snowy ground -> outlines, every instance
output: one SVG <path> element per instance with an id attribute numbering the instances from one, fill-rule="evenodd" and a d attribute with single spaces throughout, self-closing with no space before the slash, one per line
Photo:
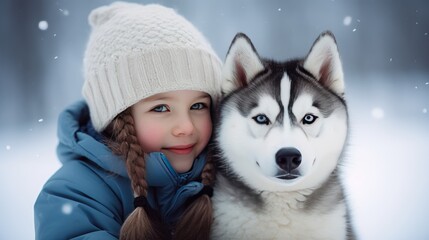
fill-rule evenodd
<path id="1" fill-rule="evenodd" d="M 429 110 L 429 76 L 403 76 L 411 79 L 400 83 L 396 79 L 385 79 L 379 86 L 380 79 L 373 77 L 374 83 L 359 84 L 356 78 L 348 86 L 347 98 L 350 105 L 351 126 L 345 176 L 356 228 L 361 239 L 429 239 L 429 230 L 426 221 L 429 217 L 429 209 L 426 204 L 429 200 L 429 175 L 427 171 L 429 167 Z M 33 204 L 44 182 L 59 166 L 55 154 L 56 138 L 54 125 L 39 121 L 31 129 L 2 133 L 0 137 L 0 191 L 2 195 L 0 202 L 0 239 L 34 239 L 33 216 Z"/>

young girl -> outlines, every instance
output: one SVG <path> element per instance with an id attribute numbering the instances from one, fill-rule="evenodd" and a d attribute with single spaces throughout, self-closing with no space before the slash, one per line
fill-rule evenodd
<path id="1" fill-rule="evenodd" d="M 89 20 L 92 30 L 84 57 L 85 82 L 83 88 L 84 101 L 76 103 L 60 115 L 58 133 L 60 141 L 57 151 L 63 165 L 45 184 L 35 204 L 35 217 L 36 239 L 119 239 L 208 239 L 212 218 L 210 197 L 212 193 L 210 186 L 214 181 L 213 164 L 206 158 L 205 149 L 211 135 L 212 125 L 210 111 L 219 91 L 221 62 L 203 36 L 186 20 L 172 10 L 158 5 L 143 5 L 118 2 L 107 6 L 103 6 L 92 11 Z"/>

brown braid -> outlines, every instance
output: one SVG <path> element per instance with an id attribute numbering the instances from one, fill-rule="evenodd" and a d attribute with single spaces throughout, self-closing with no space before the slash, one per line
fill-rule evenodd
<path id="1" fill-rule="evenodd" d="M 132 117 L 129 111 L 126 111 L 117 118 L 116 122 L 118 126 L 113 128 L 118 131 L 116 133 L 117 141 L 120 145 L 120 150 L 126 161 L 127 170 L 132 181 L 132 187 L 134 191 L 137 196 L 146 196 L 147 184 L 145 180 L 145 163 L 142 150 L 138 142 L 134 126 L 134 122 Z"/>
<path id="2" fill-rule="evenodd" d="M 205 185 L 211 186 L 214 184 L 215 180 L 215 167 L 213 161 L 212 155 L 209 153 L 207 157 L 206 164 L 201 174 L 202 182 Z"/>
<path id="3" fill-rule="evenodd" d="M 128 174 L 131 180 L 132 188 L 136 196 L 147 196 L 147 184 L 145 180 L 145 165 L 144 154 L 138 142 L 134 125 L 134 121 L 129 108 L 116 117 L 109 126 L 106 132 L 111 132 L 111 141 L 108 141 L 108 145 L 114 153 L 124 157 L 126 164 Z M 161 234 L 150 219 L 147 213 L 143 207 L 137 207 L 126 219 L 121 229 L 120 238 L 122 240 L 153 239 L 160 239 Z"/>

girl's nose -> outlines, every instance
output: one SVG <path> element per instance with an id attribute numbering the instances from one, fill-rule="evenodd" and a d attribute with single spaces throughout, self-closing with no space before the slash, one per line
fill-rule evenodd
<path id="1" fill-rule="evenodd" d="M 183 136 L 192 135 L 194 130 L 194 126 L 193 122 L 191 118 L 188 114 L 184 114 L 182 115 L 176 119 L 176 123 L 172 131 L 172 134 L 175 136 Z"/>

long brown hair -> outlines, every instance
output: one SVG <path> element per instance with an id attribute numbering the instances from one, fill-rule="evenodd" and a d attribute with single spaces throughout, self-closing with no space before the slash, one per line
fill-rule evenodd
<path id="1" fill-rule="evenodd" d="M 208 239 L 210 235 L 210 229 L 213 219 L 211 198 L 204 194 L 199 197 L 190 204 L 176 224 L 170 237 L 170 233 L 166 233 L 159 220 L 151 218 L 145 208 L 141 207 L 137 207 L 127 218 L 122 226 L 120 234 L 120 240 L 160 239 L 169 238 L 181 240 L 196 239 Z M 147 196 L 147 191 L 148 187 L 145 178 L 145 164 L 144 153 L 138 141 L 130 108 L 129 108 L 117 116 L 106 129 L 105 134 L 109 139 L 107 143 L 114 153 L 123 157 L 125 161 L 128 173 L 135 196 Z M 202 183 L 207 186 L 213 185 L 215 176 L 214 171 L 214 166 L 212 160 L 208 157 L 204 168 L 201 175 Z"/>

